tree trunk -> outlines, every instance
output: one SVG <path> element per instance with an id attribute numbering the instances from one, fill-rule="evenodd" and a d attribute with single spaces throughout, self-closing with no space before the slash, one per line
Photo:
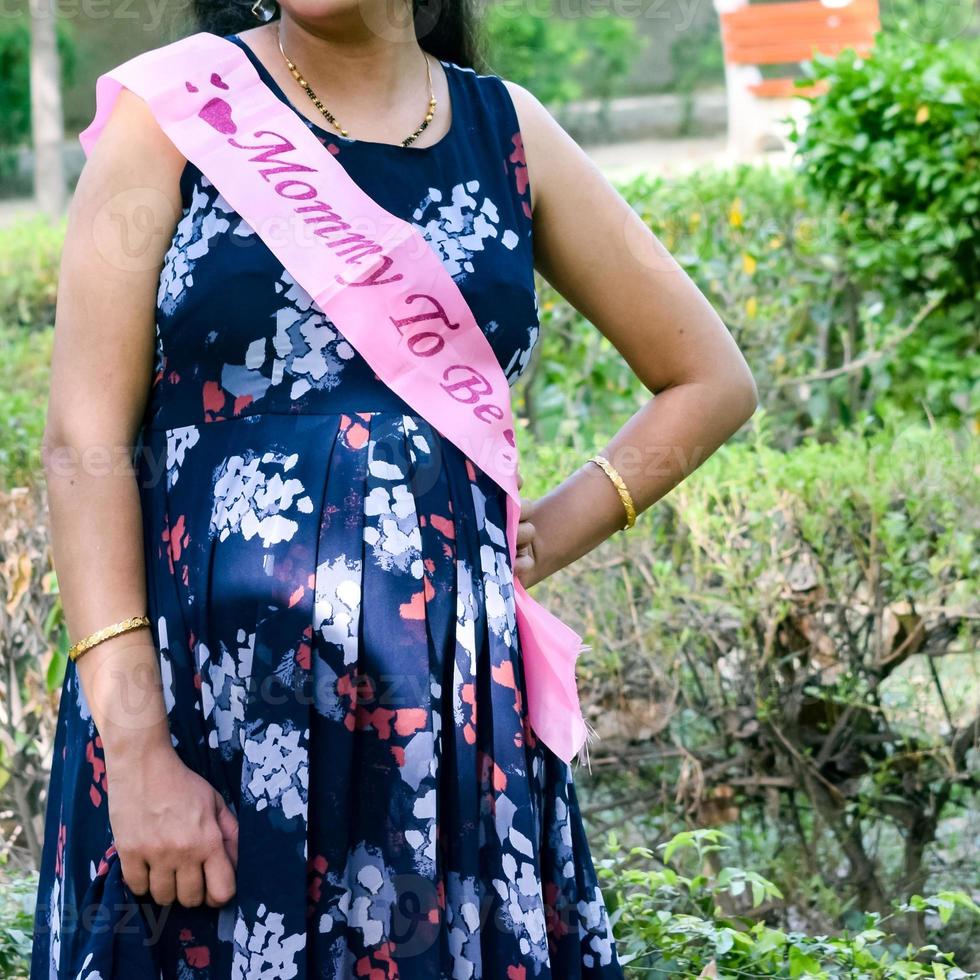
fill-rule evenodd
<path id="1" fill-rule="evenodd" d="M 56 15 L 57 5 L 49 0 L 30 0 L 31 24 L 31 53 L 30 76 L 32 133 L 34 156 L 34 187 L 36 204 L 44 214 L 56 218 L 62 216 L 66 198 L 64 165 L 62 151 L 64 131 L 61 92 L 61 68 L 56 36 Z"/>

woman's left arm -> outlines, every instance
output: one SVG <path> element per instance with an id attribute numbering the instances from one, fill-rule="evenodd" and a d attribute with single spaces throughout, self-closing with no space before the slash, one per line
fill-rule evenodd
<path id="1" fill-rule="evenodd" d="M 582 149 L 528 90 L 507 80 L 520 123 L 531 194 L 535 264 L 541 275 L 612 343 L 653 396 L 621 428 L 602 451 L 623 477 L 639 514 L 685 478 L 747 421 L 758 406 L 758 393 L 751 371 L 728 329 L 697 286 Z M 622 501 L 611 481 L 597 465 L 585 462 L 545 496 L 533 501 L 522 497 L 520 555 L 514 569 L 526 588 L 584 555 L 623 526 L 625 514 Z"/>

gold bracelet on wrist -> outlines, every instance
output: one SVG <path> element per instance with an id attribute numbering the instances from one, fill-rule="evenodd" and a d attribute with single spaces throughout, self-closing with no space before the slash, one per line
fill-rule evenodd
<path id="1" fill-rule="evenodd" d="M 101 629 L 90 634 L 71 646 L 67 654 L 72 661 L 77 661 L 80 656 L 96 645 L 108 639 L 120 634 L 146 626 L 150 626 L 150 619 L 144 615 L 124 620 Z"/>
<path id="2" fill-rule="evenodd" d="M 626 512 L 626 522 L 622 530 L 630 529 L 635 524 L 636 514 L 634 503 L 627 487 L 619 473 L 605 457 L 600 455 L 596 455 L 587 460 L 600 466 L 612 482 L 619 494 Z"/>

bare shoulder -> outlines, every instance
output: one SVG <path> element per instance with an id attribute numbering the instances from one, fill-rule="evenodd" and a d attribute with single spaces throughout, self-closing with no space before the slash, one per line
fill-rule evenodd
<path id="1" fill-rule="evenodd" d="M 125 87 L 120 90 L 107 119 L 84 164 L 69 205 L 66 252 L 84 256 L 90 270 L 106 276 L 158 269 L 182 213 L 180 182 L 186 160 L 160 127 L 149 107 L 140 97 Z"/>
<path id="2" fill-rule="evenodd" d="M 539 99 L 525 87 L 511 80 L 501 79 L 511 96 L 521 129 L 532 199 L 532 213 L 536 216 L 548 209 L 547 202 L 562 194 L 562 186 L 575 186 L 578 181 L 582 191 L 605 181 L 592 160 Z"/>
<path id="3" fill-rule="evenodd" d="M 76 207 L 92 198 L 102 203 L 106 197 L 125 192 L 137 205 L 141 196 L 159 201 L 161 194 L 172 204 L 180 204 L 180 179 L 186 160 L 162 129 L 145 101 L 124 86 L 119 92 L 102 130 L 83 167 L 73 199 Z"/>

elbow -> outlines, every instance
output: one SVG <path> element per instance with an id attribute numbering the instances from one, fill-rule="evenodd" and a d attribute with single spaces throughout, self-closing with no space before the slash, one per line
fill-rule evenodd
<path id="1" fill-rule="evenodd" d="M 40 442 L 41 467 L 49 485 L 53 478 L 73 477 L 78 475 L 79 468 L 90 462 L 92 457 L 98 455 L 98 447 L 105 443 L 85 428 L 84 422 L 49 414 L 45 424 Z"/>
<path id="2" fill-rule="evenodd" d="M 744 416 L 743 423 L 752 417 L 760 405 L 760 399 L 758 387 L 754 378 L 750 371 L 746 371 L 746 375 L 745 379 L 739 386 L 739 396 L 740 402 L 744 407 Z"/>
<path id="3" fill-rule="evenodd" d="M 733 395 L 743 414 L 742 423 L 749 420 L 760 405 L 760 396 L 758 386 L 751 369 L 743 354 L 740 350 L 733 366 L 731 382 L 734 390 Z"/>
<path id="4" fill-rule="evenodd" d="M 54 478 L 71 482 L 80 477 L 98 478 L 119 475 L 130 475 L 133 459 L 134 441 L 129 431 L 115 422 L 107 424 L 80 413 L 74 415 L 61 411 L 48 414 L 40 442 L 41 466 L 49 485 Z"/>
<path id="5" fill-rule="evenodd" d="M 39 446 L 41 468 L 46 478 L 50 480 L 52 476 L 60 475 L 63 471 L 66 458 L 72 454 L 72 442 L 61 429 L 49 417 L 45 424 Z"/>
<path id="6" fill-rule="evenodd" d="M 723 382 L 725 403 L 731 415 L 736 428 L 740 427 L 752 417 L 759 406 L 760 402 L 758 387 L 750 370 L 743 360 L 741 364 L 735 364 L 735 370 L 728 373 Z"/>

